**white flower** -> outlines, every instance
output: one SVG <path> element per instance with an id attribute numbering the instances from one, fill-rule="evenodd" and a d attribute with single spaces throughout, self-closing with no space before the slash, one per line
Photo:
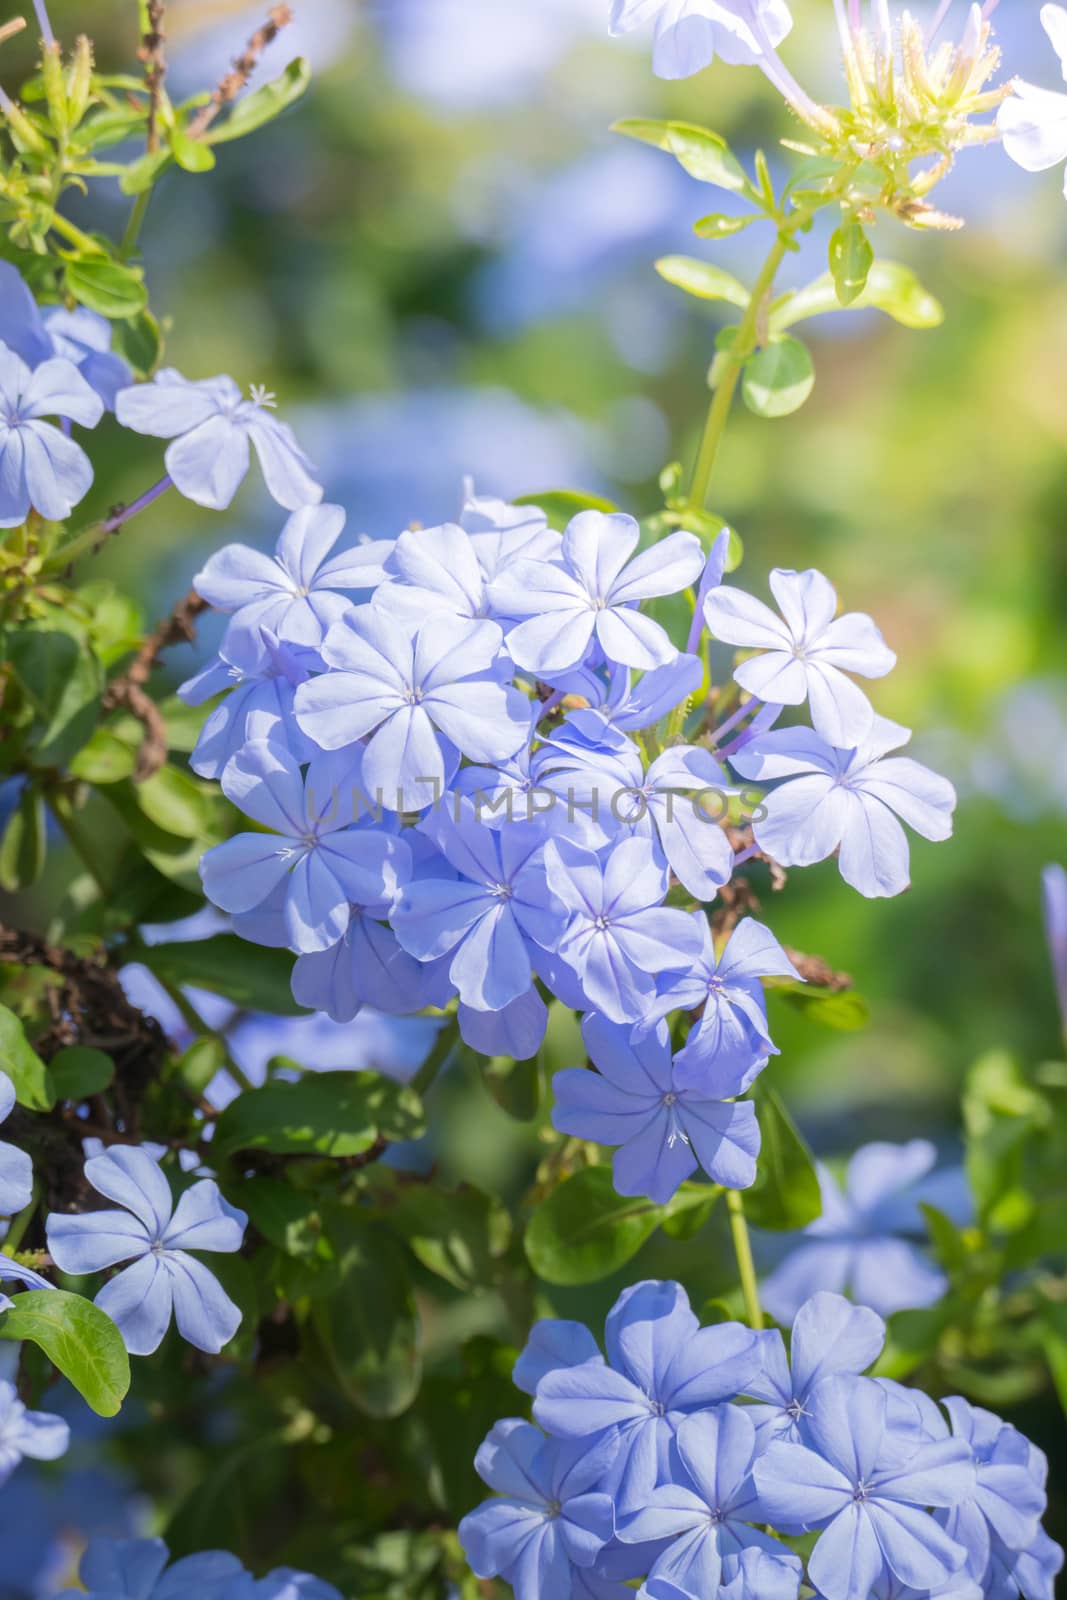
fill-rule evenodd
<path id="1" fill-rule="evenodd" d="M 689 77 L 709 66 L 717 54 L 729 64 L 756 64 L 785 38 L 793 24 L 786 0 L 612 0 L 611 31 L 617 35 L 654 21 L 654 71 L 658 76 L 669 79 Z"/>
<path id="2" fill-rule="evenodd" d="M 1023 80 L 1015 80 L 1015 95 L 1001 106 L 997 120 L 1005 151 L 1014 162 L 1028 172 L 1042 171 L 1067 161 L 1067 94 L 1042 89 Z M 1067 9 L 1058 4 L 1045 4 L 1040 13 L 1041 22 L 1060 60 L 1063 76 L 1067 81 Z"/>

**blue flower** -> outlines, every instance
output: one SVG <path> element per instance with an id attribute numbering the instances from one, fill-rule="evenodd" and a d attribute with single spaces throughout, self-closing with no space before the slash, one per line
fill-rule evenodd
<path id="1" fill-rule="evenodd" d="M 13 1384 L 0 1379 L 0 1488 L 5 1483 L 23 1459 L 55 1461 L 65 1453 L 69 1445 L 70 1431 L 67 1423 L 56 1415 L 28 1410 L 20 1400 Z"/>
<path id="2" fill-rule="evenodd" d="M 790 31 L 793 22 L 786 0 L 612 0 L 611 31 L 621 35 L 644 23 L 655 20 L 653 68 L 657 76 L 667 79 L 686 78 L 707 68 L 717 55 L 730 64 L 753 64 L 778 45 Z"/>
<path id="3" fill-rule="evenodd" d="M 938 1153 L 930 1142 L 918 1139 L 903 1146 L 876 1142 L 859 1149 L 850 1161 L 843 1193 L 826 1167 L 819 1167 L 823 1214 L 800 1233 L 801 1242 L 761 1287 L 764 1304 L 779 1323 L 788 1323 L 817 1290 L 849 1294 L 884 1317 L 900 1310 L 927 1307 L 942 1297 L 948 1280 L 905 1235 L 925 1232 L 919 1205 L 924 1199 L 965 1219 L 968 1205 L 956 1171 L 929 1177 Z"/>
<path id="4" fill-rule="evenodd" d="M 92 1540 L 81 1561 L 80 1578 L 84 1589 L 64 1591 L 59 1600 L 282 1600 L 340 1600 L 337 1590 L 304 1574 L 279 1569 L 257 1584 L 234 1555 L 221 1551 L 209 1551 L 185 1557 L 168 1566 L 169 1552 L 162 1539 L 148 1538 L 121 1540 L 99 1537 Z"/>
<path id="5" fill-rule="evenodd" d="M 909 846 L 898 816 L 925 838 L 940 842 L 951 836 L 956 794 L 951 783 L 910 758 L 886 756 L 911 738 L 909 730 L 876 715 L 871 733 L 858 748 L 836 749 L 809 728 L 795 727 L 766 732 L 730 756 L 732 765 L 743 776 L 761 784 L 785 779 L 762 800 L 763 817 L 752 825 L 758 847 L 784 866 L 806 866 L 825 859 L 837 851 L 842 878 L 868 899 L 897 895 L 909 886 Z"/>
<path id="6" fill-rule="evenodd" d="M 48 1248 L 59 1270 L 76 1275 L 96 1273 L 126 1261 L 135 1263 L 104 1284 L 95 1302 L 116 1323 L 131 1354 L 149 1355 L 158 1348 L 174 1315 L 182 1337 L 199 1349 L 216 1354 L 235 1336 L 242 1315 L 210 1271 L 190 1251 L 234 1252 L 240 1249 L 248 1217 L 227 1202 L 213 1180 L 202 1180 L 184 1192 L 175 1207 L 166 1177 L 152 1158 L 136 1147 L 116 1147 L 110 1153 L 87 1160 L 84 1173 L 91 1186 L 123 1209 L 94 1211 L 78 1216 L 52 1213 L 47 1220 Z"/>
<path id="7" fill-rule="evenodd" d="M 512 823 L 495 830 L 482 826 L 470 801 L 454 796 L 419 825 L 459 877 L 422 877 L 405 885 L 390 918 L 401 945 L 420 961 L 434 961 L 450 955 L 449 976 L 464 1005 L 480 1012 L 499 1011 L 531 990 L 535 948 L 550 948 L 561 938 L 568 916 L 546 887 L 543 853 L 546 832 L 536 824 Z"/>
<path id="8" fill-rule="evenodd" d="M 795 1569 L 798 1588 L 802 1570 L 799 1559 L 751 1524 L 767 1521 L 751 1472 L 757 1452 L 756 1429 L 745 1409 L 723 1404 L 680 1421 L 671 1446 L 668 1480 L 655 1488 L 641 1508 L 619 1525 L 619 1538 L 635 1544 L 652 1544 L 662 1540 L 671 1541 L 649 1571 L 650 1579 L 665 1578 L 695 1596 L 712 1595 L 739 1575 L 739 1555 L 749 1547 L 774 1552 Z"/>
<path id="9" fill-rule="evenodd" d="M 887 1418 L 888 1396 L 879 1383 L 860 1377 L 827 1377 L 813 1391 L 805 1427 L 811 1447 L 777 1440 L 756 1460 L 752 1474 L 766 1519 L 786 1534 L 822 1529 L 809 1563 L 809 1580 L 829 1600 L 868 1600 L 872 1588 L 886 1573 L 917 1589 L 931 1589 L 943 1584 L 965 1564 L 967 1551 L 947 1535 L 928 1508 L 951 1508 L 974 1493 L 975 1469 L 968 1443 L 952 1438 L 906 1448 L 906 1438 L 892 1429 Z"/>
<path id="10" fill-rule="evenodd" d="M 475 495 L 472 485 L 468 484 L 468 492 L 459 520 L 469 539 L 486 580 L 491 581 L 501 574 L 516 560 L 553 560 L 558 558 L 561 550 L 561 535 L 549 526 L 544 512 L 536 506 L 527 504 L 515 505 L 495 497 Z"/>
<path id="11" fill-rule="evenodd" d="M 13 1145 L 0 1141 L 0 1216 L 10 1216 L 20 1211 L 29 1204 L 32 1195 L 33 1183 L 32 1161 L 28 1155 Z M 15 1107 L 16 1097 L 14 1085 L 4 1072 L 0 1071 L 0 1123 L 4 1122 Z"/>
<path id="12" fill-rule="evenodd" d="M 305 774 L 283 745 L 257 739 L 231 760 L 222 776 L 222 790 L 238 808 L 269 832 L 243 832 L 204 853 L 199 866 L 207 897 L 224 911 L 246 914 L 262 907 L 269 916 L 272 892 L 281 895 L 280 909 L 291 948 L 302 953 L 328 949 L 347 933 L 351 905 L 374 906 L 391 901 L 410 872 L 411 858 L 407 843 L 387 831 L 356 820 L 362 799 L 358 749 L 343 756 L 319 755 Z"/>
<path id="13" fill-rule="evenodd" d="M 664 1205 L 698 1166 L 716 1183 L 735 1189 L 747 1188 L 754 1182 L 761 1137 L 753 1105 L 733 1102 L 729 1097 L 742 1091 L 737 1083 L 715 1099 L 679 1086 L 674 1075 L 669 1028 L 662 1022 L 652 1030 L 636 1030 L 595 1015 L 586 1016 L 582 1029 L 585 1044 L 598 1073 L 579 1068 L 560 1071 L 553 1077 L 553 1126 L 565 1133 L 603 1144 L 620 1146 L 613 1159 L 614 1188 L 622 1195 L 644 1195 Z"/>
<path id="14" fill-rule="evenodd" d="M 704 562 L 699 539 L 679 530 L 632 560 L 641 535 L 637 522 L 626 515 L 586 511 L 573 518 L 563 536 L 560 562 L 516 562 L 491 585 L 491 598 L 500 615 L 526 618 L 508 634 L 507 649 L 518 667 L 548 678 L 581 665 L 595 638 L 610 661 L 647 670 L 673 661 L 678 653 L 661 626 L 637 609 L 642 600 L 676 593 L 697 581 Z"/>
<path id="15" fill-rule="evenodd" d="M 973 1494 L 937 1516 L 948 1534 L 967 1549 L 967 1573 L 979 1583 L 988 1584 L 997 1564 L 1010 1568 L 1011 1558 L 1031 1549 L 1040 1532 L 1040 1522 L 1046 1508 L 1047 1460 L 1018 1430 L 995 1415 L 956 1396 L 943 1401 L 955 1437 L 966 1442 L 975 1457 L 977 1480 Z"/>
<path id="16" fill-rule="evenodd" d="M 177 693 L 189 705 L 198 706 L 223 691 L 230 691 L 205 719 L 188 764 L 203 778 L 218 779 L 229 760 L 254 739 L 272 739 L 283 744 L 299 762 L 310 761 L 319 751 L 296 724 L 293 706 L 296 686 L 307 680 L 316 661 L 311 652 L 281 643 L 270 629 L 261 625 L 257 633 L 231 630 L 214 660 L 201 672 L 181 685 Z"/>
<path id="17" fill-rule="evenodd" d="M 1063 1030 L 1067 1037 L 1067 872 L 1062 865 L 1054 864 L 1045 867 L 1042 876 L 1042 888 L 1045 931 L 1051 962 L 1054 984 Z"/>
<path id="18" fill-rule="evenodd" d="M 667 749 L 645 771 L 638 747 L 597 711 L 578 711 L 539 750 L 535 765 L 538 780 L 558 795 L 564 792 L 587 814 L 603 840 L 628 834 L 649 839 L 685 888 L 698 900 L 711 901 L 733 874 L 734 851 L 720 823 L 726 809 L 724 797 L 730 788 L 725 772 L 706 749 L 681 744 Z M 710 812 L 702 802 L 709 794 L 717 802 Z"/>
<path id="19" fill-rule="evenodd" d="M 735 669 L 734 679 L 744 690 L 766 703 L 795 706 L 809 700 L 814 729 L 830 744 L 840 748 L 854 747 L 870 737 L 875 715 L 866 695 L 844 674 L 850 672 L 877 679 L 891 671 L 897 661 L 870 617 L 857 612 L 837 617 L 837 596 L 830 582 L 815 569 L 800 573 L 776 568 L 770 575 L 770 586 L 781 611 L 781 618 L 759 600 L 732 586 L 713 587 L 704 600 L 704 617 L 714 637 L 729 644 L 758 652 Z"/>
<path id="20" fill-rule="evenodd" d="M 814 1295 L 798 1311 L 793 1321 L 788 1358 L 781 1332 L 769 1329 L 760 1334 L 762 1369 L 747 1391 L 752 1398 L 763 1403 L 749 1410 L 764 1444 L 775 1438 L 804 1443 L 804 1425 L 815 1386 L 827 1376 L 859 1376 L 875 1363 L 884 1346 L 886 1327 L 881 1318 L 867 1307 L 855 1306 L 841 1296 L 823 1291 Z"/>
<path id="21" fill-rule="evenodd" d="M 607 1363 L 599 1355 L 576 1364 L 549 1368 L 539 1380 L 533 1413 L 540 1424 L 557 1437 L 587 1444 L 605 1435 L 618 1440 L 618 1452 L 604 1481 L 614 1494 L 620 1515 L 639 1510 L 667 1471 L 671 1443 L 683 1418 L 744 1393 L 759 1364 L 759 1345 L 754 1333 L 734 1322 L 702 1329 L 679 1283 L 647 1281 L 623 1291 L 606 1322 Z"/>
<path id="22" fill-rule="evenodd" d="M 64 521 L 93 484 L 93 470 L 88 457 L 80 446 L 44 418 L 55 417 L 94 428 L 103 414 L 104 404 L 72 363 L 58 357 L 43 361 L 33 370 L 13 351 L 0 342 L 0 529 L 22 525 L 32 508 L 48 521 Z"/>
<path id="23" fill-rule="evenodd" d="M 559 956 L 580 981 L 588 1009 L 600 1010 L 614 1022 L 636 1021 L 645 1013 L 661 972 L 681 970 L 699 955 L 700 935 L 688 913 L 661 906 L 668 889 L 668 877 L 646 840 L 632 837 L 612 847 L 602 862 L 594 853 L 564 839 L 550 839 L 545 847 L 545 865 L 549 886 L 571 915 L 567 930 L 559 946 Z"/>
<path id="24" fill-rule="evenodd" d="M 131 374 L 127 363 L 111 351 L 112 325 L 107 319 L 83 307 L 50 306 L 42 313 L 21 275 L 12 264 L 0 261 L 0 339 L 32 369 L 56 355 L 74 364 L 108 410 L 113 410 L 117 391 L 131 382 Z"/>
<path id="25" fill-rule="evenodd" d="M 432 614 L 413 634 L 392 616 L 367 605 L 352 608 L 328 635 L 321 652 L 331 671 L 298 687 L 296 698 L 297 723 L 325 750 L 343 749 L 367 737 L 362 767 L 369 792 L 391 810 L 423 809 L 439 798 L 456 773 L 462 754 L 483 763 L 504 760 L 516 753 L 529 736 L 529 703 L 523 694 L 501 681 L 501 629 L 489 620 L 472 621 L 442 613 Z"/>
<path id="26" fill-rule="evenodd" d="M 247 401 L 232 378 L 224 376 L 190 382 L 172 367 L 158 371 L 151 382 L 132 385 L 116 395 L 115 409 L 118 422 L 135 432 L 172 440 L 164 456 L 168 476 L 182 495 L 198 504 L 215 510 L 227 509 L 248 471 L 251 447 L 255 449 L 268 491 L 279 504 L 292 511 L 321 501 L 323 490 L 315 478 L 313 465 L 298 445 L 291 429 L 271 415 L 274 399 L 254 386 Z"/>
<path id="27" fill-rule="evenodd" d="M 273 558 L 246 545 L 230 544 L 213 554 L 194 579 L 194 587 L 204 600 L 223 613 L 232 613 L 226 646 L 238 631 L 258 638 L 265 627 L 284 642 L 317 650 L 331 626 L 347 614 L 351 604 L 337 591 L 369 590 L 382 578 L 382 563 L 390 548 L 389 541 L 370 541 L 331 557 L 330 553 L 345 526 L 345 512 L 336 505 L 303 506 L 288 519 L 276 543 Z"/>
<path id="28" fill-rule="evenodd" d="M 336 1022 L 350 1022 L 367 1006 L 391 1015 L 410 1015 L 430 1006 L 445 1006 L 454 991 L 447 974 L 447 962 L 423 963 L 407 952 L 384 919 L 389 908 L 383 899 L 375 916 L 374 908 L 351 907 L 347 931 L 338 942 L 325 950 L 300 954 L 293 968 L 292 993 L 299 1004 L 325 1013 Z"/>
<path id="29" fill-rule="evenodd" d="M 770 1055 L 780 1053 L 769 1036 L 765 1000 L 760 979 L 767 976 L 800 977 L 772 932 L 750 916 L 738 923 L 720 955 L 716 955 L 711 928 L 704 914 L 694 915 L 694 929 L 700 942 L 699 953 L 684 971 L 661 979 L 659 995 L 646 1014 L 654 1019 L 675 1010 L 702 1011 L 675 1063 L 677 1083 L 721 1099 L 744 1091 L 765 1066 Z"/>
<path id="30" fill-rule="evenodd" d="M 570 1596 L 575 1569 L 590 1569 L 614 1531 L 614 1508 L 610 1496 L 598 1487 L 617 1447 L 613 1439 L 603 1439 L 591 1448 L 546 1438 L 536 1427 L 517 1418 L 497 1423 L 478 1451 L 475 1464 L 481 1478 L 502 1497 L 485 1502 L 460 1522 L 459 1537 L 473 1571 L 481 1578 L 503 1577 L 512 1586 L 516 1600 L 543 1600 L 549 1596 Z"/>

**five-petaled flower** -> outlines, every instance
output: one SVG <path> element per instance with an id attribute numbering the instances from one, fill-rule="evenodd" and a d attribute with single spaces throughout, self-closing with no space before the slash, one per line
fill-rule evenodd
<path id="1" fill-rule="evenodd" d="M 48 521 L 64 521 L 85 495 L 93 482 L 93 469 L 84 449 L 46 418 L 54 417 L 93 428 L 104 413 L 104 403 L 71 361 L 53 356 L 32 369 L 12 350 L 0 342 L 0 528 L 13 528 L 24 523 L 32 508 Z"/>
<path id="2" fill-rule="evenodd" d="M 102 1286 L 95 1303 L 116 1323 L 131 1354 L 148 1355 L 157 1350 L 174 1316 L 182 1338 L 207 1353 L 218 1353 L 235 1336 L 242 1314 L 213 1275 L 191 1251 L 235 1253 L 241 1247 L 247 1222 L 246 1214 L 226 1201 L 214 1180 L 200 1180 L 182 1194 L 175 1206 L 168 1180 L 157 1162 L 141 1148 L 120 1146 L 85 1162 L 85 1176 L 91 1186 L 122 1209 L 97 1210 L 78 1215 L 52 1213 L 47 1220 L 47 1246 L 59 1270 L 80 1276 L 100 1272 L 124 1262 L 133 1263 Z"/>

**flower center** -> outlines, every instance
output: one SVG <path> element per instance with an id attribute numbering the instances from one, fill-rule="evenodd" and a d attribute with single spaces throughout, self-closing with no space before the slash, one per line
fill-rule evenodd
<path id="1" fill-rule="evenodd" d="M 593 924 L 595 929 L 600 932 L 606 932 L 610 926 L 609 918 L 605 914 L 601 913 L 596 916 Z"/>

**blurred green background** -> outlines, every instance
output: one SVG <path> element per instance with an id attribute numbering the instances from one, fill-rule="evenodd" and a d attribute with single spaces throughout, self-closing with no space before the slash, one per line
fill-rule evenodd
<path id="1" fill-rule="evenodd" d="M 380 537 L 456 514 L 464 476 L 505 497 L 564 487 L 603 491 L 639 516 L 658 507 L 657 472 L 670 459 L 691 460 L 703 415 L 717 313 L 660 282 L 651 268 L 657 254 L 708 253 L 744 276 L 765 246 L 758 227 L 718 250 L 692 239 L 692 221 L 722 203 L 663 156 L 607 132 L 615 117 L 675 115 L 715 126 L 744 157 L 761 144 L 780 174 L 792 159 L 775 141 L 797 131 L 758 72 L 721 67 L 679 86 L 654 80 L 644 42 L 608 40 L 604 0 L 297 0 L 297 21 L 274 47 L 273 69 L 306 52 L 318 71 L 307 100 L 252 141 L 220 147 L 218 171 L 205 180 L 171 171 L 150 210 L 143 246 L 156 310 L 174 321 L 166 358 L 192 378 L 225 371 L 273 390 L 356 533 Z M 895 902 L 865 902 L 844 886 L 832 862 L 797 875 L 763 911 L 782 940 L 851 973 L 872 1011 L 866 1031 L 836 1034 L 777 1004 L 775 1080 L 819 1154 L 835 1156 L 870 1138 L 932 1137 L 956 1154 L 961 1080 L 975 1057 L 999 1046 L 1032 1065 L 1063 1052 L 1040 918 L 1039 869 L 1067 856 L 1067 218 L 1057 173 L 1027 180 L 995 147 L 963 157 L 942 198 L 968 224 L 961 233 L 920 236 L 881 222 L 872 235 L 878 253 L 909 261 L 947 309 L 939 331 L 912 333 L 871 313 L 843 313 L 807 326 L 819 370 L 813 398 L 798 416 L 775 423 L 736 413 L 712 496 L 746 541 L 742 581 L 762 595 L 768 567 L 817 565 L 832 577 L 847 608 L 873 611 L 901 663 L 873 693 L 878 710 L 916 729 L 914 752 L 954 778 L 962 800 L 951 844 L 913 843 L 913 890 Z M 205 554 L 228 539 L 273 543 L 280 514 L 250 487 L 222 519 L 171 496 L 135 523 L 98 558 L 95 572 L 132 588 L 152 621 L 184 593 Z M 454 1080 L 439 1095 L 446 1169 L 512 1196 L 528 1183 L 537 1147 L 473 1082 Z M 171 93 L 211 86 L 259 16 L 225 0 L 173 0 L 168 10 Z M 127 68 L 137 45 L 133 0 L 51 1 L 57 33 L 90 32 L 101 67 Z M 789 65 L 817 96 L 837 97 L 831 0 L 798 0 Z M 88 512 L 134 497 L 159 476 L 159 446 L 111 431 Z M 623 1276 L 680 1273 L 698 1298 L 730 1277 L 712 1231 L 693 1246 L 655 1242 Z M 996 15 L 1006 69 L 1053 86 L 1056 74 L 1033 6 L 1007 0 Z M 499 1308 L 455 1301 L 429 1331 L 446 1346 L 461 1325 L 499 1331 Z M 826 234 L 814 233 L 783 279 L 798 284 L 824 271 Z M 552 1304 L 599 1317 L 619 1286 L 613 1281 Z M 1016 1419 L 1053 1447 L 1062 1424 L 1048 1408 Z M 1 57 L 7 87 L 21 78 L 18 40 Z M 98 193 L 118 224 L 127 202 L 105 188 Z M 175 678 L 193 655 L 173 653 Z"/>

